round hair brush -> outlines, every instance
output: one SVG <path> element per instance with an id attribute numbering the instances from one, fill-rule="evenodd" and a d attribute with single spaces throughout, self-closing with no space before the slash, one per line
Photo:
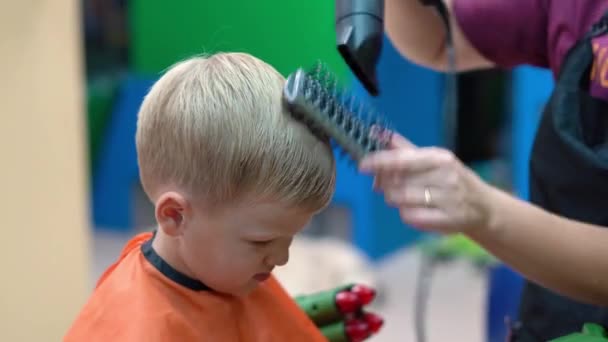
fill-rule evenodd
<path id="1" fill-rule="evenodd" d="M 365 105 L 338 85 L 337 78 L 320 63 L 309 71 L 300 68 L 288 76 L 283 95 L 293 117 L 307 125 L 311 131 L 321 138 L 328 138 L 355 162 L 359 162 L 367 153 L 386 148 L 391 138 L 391 131 L 383 118 L 369 106 Z"/>

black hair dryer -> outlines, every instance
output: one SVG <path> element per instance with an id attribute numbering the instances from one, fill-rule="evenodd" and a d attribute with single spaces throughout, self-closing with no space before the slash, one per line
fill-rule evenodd
<path id="1" fill-rule="evenodd" d="M 336 34 L 338 51 L 351 70 L 371 95 L 376 96 L 380 93 L 376 72 L 376 67 L 381 53 L 384 30 L 384 0 L 336 0 Z"/>

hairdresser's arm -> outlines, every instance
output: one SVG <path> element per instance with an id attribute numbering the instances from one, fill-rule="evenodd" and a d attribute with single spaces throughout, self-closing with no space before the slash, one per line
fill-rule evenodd
<path id="1" fill-rule="evenodd" d="M 565 295 L 591 303 L 608 306 L 608 229 L 571 220 L 554 215 L 528 203 L 517 199 L 492 187 L 487 200 L 491 207 L 488 225 L 471 230 L 468 235 L 489 251 L 531 280 Z"/>
<path id="2" fill-rule="evenodd" d="M 440 18 L 432 8 L 421 4 L 420 0 L 385 0 L 385 29 L 389 38 L 398 51 L 406 58 L 414 63 L 441 71 L 446 70 L 447 64 L 446 34 L 443 23 Z M 457 22 L 452 15 L 452 0 L 444 0 L 451 13 L 451 26 L 453 33 L 457 64 L 457 69 L 461 71 L 491 67 L 493 64 L 479 53 L 466 38 Z"/>
<path id="3" fill-rule="evenodd" d="M 387 203 L 399 209 L 402 220 L 411 226 L 422 230 L 443 233 L 463 233 L 470 237 L 494 255 L 531 280 L 564 295 L 594 304 L 608 305 L 608 229 L 570 220 L 554 215 L 531 204 L 520 200 L 486 183 L 470 169 L 465 166 L 449 151 L 439 148 L 418 148 L 398 134 L 394 134 L 389 149 L 372 153 L 364 158 L 359 166 L 362 171 L 374 175 L 376 189 L 382 192 Z"/>

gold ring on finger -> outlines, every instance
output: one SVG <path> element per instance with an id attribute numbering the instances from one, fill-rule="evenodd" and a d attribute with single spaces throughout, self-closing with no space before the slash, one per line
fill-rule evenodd
<path id="1" fill-rule="evenodd" d="M 427 207 L 431 207 L 432 205 L 432 196 L 431 191 L 429 187 L 426 187 L 424 191 L 424 198 L 425 204 Z"/>

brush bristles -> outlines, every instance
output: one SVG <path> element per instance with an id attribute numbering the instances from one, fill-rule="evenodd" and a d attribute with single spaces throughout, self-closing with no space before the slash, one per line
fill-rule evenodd
<path id="1" fill-rule="evenodd" d="M 357 162 L 365 155 L 370 152 L 386 148 L 390 138 L 390 131 L 379 116 L 351 95 L 339 88 L 336 77 L 329 72 L 323 65 L 318 63 L 310 73 L 300 69 L 288 76 L 284 91 L 284 97 L 289 106 L 293 116 L 308 126 L 312 132 L 321 137 L 329 137 L 353 160 Z"/>

